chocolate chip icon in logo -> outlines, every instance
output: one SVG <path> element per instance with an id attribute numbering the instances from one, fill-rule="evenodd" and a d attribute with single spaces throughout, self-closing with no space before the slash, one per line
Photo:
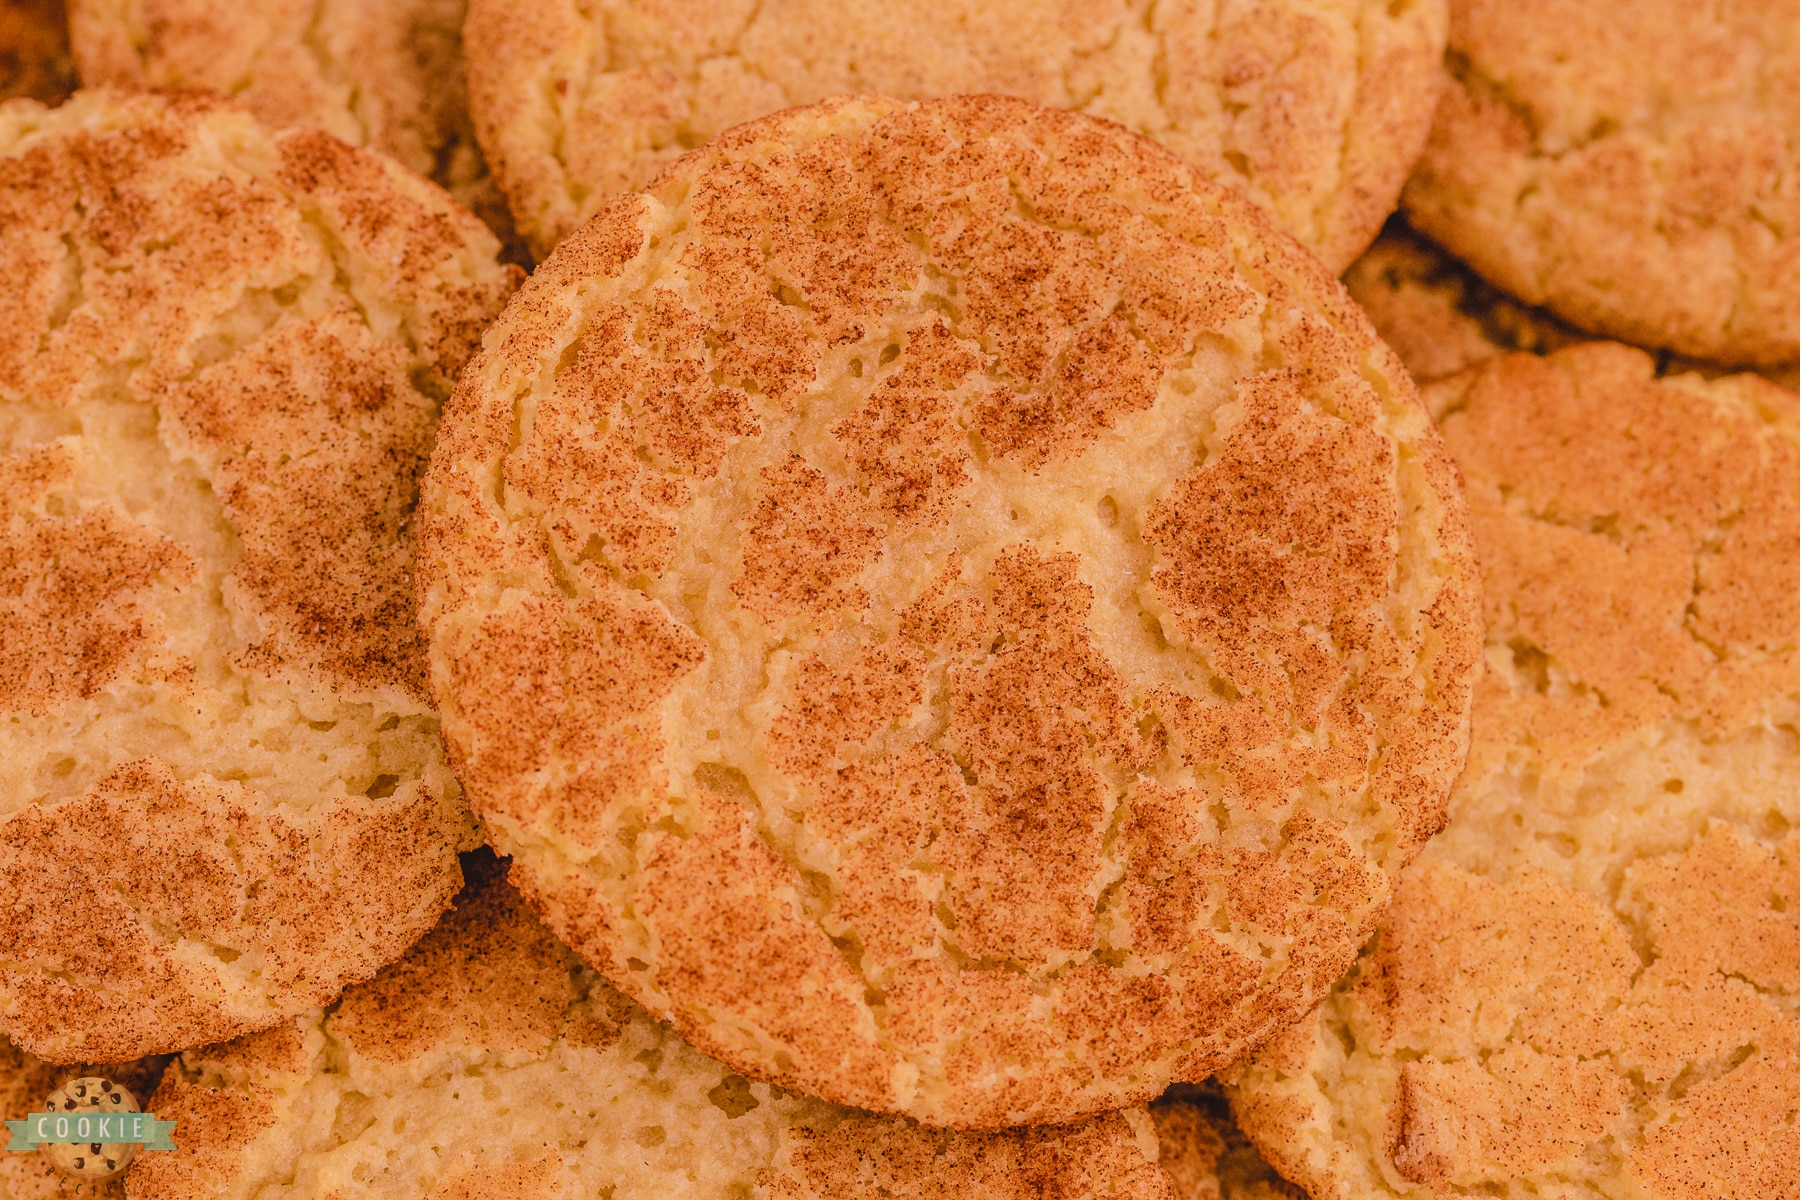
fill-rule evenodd
<path id="1" fill-rule="evenodd" d="M 176 1122 L 156 1120 L 153 1114 L 143 1113 L 131 1092 L 103 1077 L 83 1076 L 64 1083 L 47 1097 L 46 1111 L 34 1112 L 24 1120 L 7 1122 L 12 1134 L 10 1150 L 37 1150 L 61 1173 L 82 1180 L 105 1181 L 122 1175 L 140 1150 L 173 1150 L 169 1136 Z"/>

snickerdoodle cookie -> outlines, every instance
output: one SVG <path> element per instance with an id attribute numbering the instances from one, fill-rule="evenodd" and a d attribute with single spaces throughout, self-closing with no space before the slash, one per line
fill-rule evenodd
<path id="1" fill-rule="evenodd" d="M 83 82 L 88 85 L 206 88 L 232 97 L 273 128 L 318 127 L 352 145 L 374 147 L 447 188 L 506 239 L 511 235 L 511 217 L 481 158 L 470 120 L 461 46 L 465 0 L 91 0 L 68 0 L 70 34 Z"/>
<path id="2" fill-rule="evenodd" d="M 1143 1110 L 1109 1114 L 1072 1126 L 985 1134 L 929 1130 L 900 1118 L 870 1117 L 754 1083 L 696 1052 L 613 990 L 541 926 L 497 873 L 472 861 L 470 886 L 450 913 L 400 962 L 346 992 L 338 1005 L 229 1044 L 190 1052 L 168 1071 L 152 1103 L 160 1119 L 177 1119 L 179 1151 L 139 1157 L 128 1182 L 133 1200 L 255 1196 L 270 1200 L 377 1195 L 393 1200 L 492 1196 L 520 1200 L 605 1196 L 618 1200 L 1035 1200 L 1178 1200 L 1156 1163 L 1157 1132 Z"/>
<path id="3" fill-rule="evenodd" d="M 1273 213 L 1277 222 L 1339 272 L 1369 243 L 1389 213 L 1426 136 L 1440 81 L 1448 0 L 1228 0 L 1223 4 L 1128 0 L 472 0 L 466 46 L 477 133 L 521 229 L 540 256 L 618 193 L 642 187 L 674 158 L 739 122 L 843 93 L 879 93 L 913 100 L 958 93 L 997 92 L 1110 118 L 1156 139 L 1198 169 L 1238 187 Z"/>
<path id="4" fill-rule="evenodd" d="M 1800 1191 L 1800 666 L 1800 397 L 1753 376 L 1656 378 L 1647 354 L 1598 342 L 1539 357 L 1507 356 L 1426 390 L 1466 479 L 1487 597 L 1487 671 L 1477 693 L 1469 768 L 1452 801 L 1450 826 L 1404 874 L 1383 927 L 1319 1016 L 1267 1048 L 1243 1076 L 1234 1101 L 1244 1126 L 1289 1178 L 1332 1200 L 1392 1197 L 1776 1197 Z"/>
<path id="5" fill-rule="evenodd" d="M 1450 72 L 1430 142 L 1403 196 L 1408 219 L 1503 290 L 1597 333 L 1719 362 L 1770 366 L 1800 358 L 1800 94 L 1791 83 L 1800 71 L 1800 5 L 1789 0 L 1723 5 L 1677 0 L 1637 0 L 1624 6 L 1579 0 L 1452 0 Z"/>
<path id="6" fill-rule="evenodd" d="M 50 1060 L 125 1058 L 229 1037 L 317 1005 L 397 956 L 435 920 L 458 886 L 456 851 L 473 830 L 441 754 L 415 622 L 408 528 L 441 397 L 516 281 L 490 233 L 440 191 L 383 158 L 313 131 L 278 136 L 214 98 L 83 92 L 55 111 L 22 100 L 0 107 L 0 831 L 0 1030 Z"/>
<path id="7" fill-rule="evenodd" d="M 647 193 L 617 199 L 546 262 L 489 332 L 451 402 L 421 503 L 421 610 L 452 757 L 475 806 L 551 926 L 651 1012 L 742 1073 L 857 1106 L 970 1127 L 1065 1120 L 1142 1101 L 1230 1062 L 1321 1002 L 1385 907 L 1392 875 L 1436 829 L 1461 759 L 1481 632 L 1464 512 L 1452 469 L 1404 371 L 1324 268 L 1252 205 L 1122 126 L 1001 97 L 915 103 L 847 99 L 750 123 L 684 160 Z"/>

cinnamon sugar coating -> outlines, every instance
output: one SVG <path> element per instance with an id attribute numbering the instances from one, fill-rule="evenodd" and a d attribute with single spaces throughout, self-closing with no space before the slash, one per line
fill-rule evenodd
<path id="1" fill-rule="evenodd" d="M 467 24 L 471 101 L 480 138 L 519 225 L 539 257 L 619 193 L 640 189 L 679 155 L 738 123 L 840 94 L 877 93 L 915 100 L 960 93 L 998 93 L 1113 119 L 1157 140 L 1196 168 L 1247 193 L 1337 273 L 1368 244 L 1392 209 L 1427 132 L 1439 87 L 1448 16 L 1446 0 L 1280 0 L 1154 3 L 1143 0 L 728 0 L 472 0 Z"/>
<path id="2" fill-rule="evenodd" d="M 1148 1107 L 1159 1138 L 1159 1165 L 1170 1178 L 1177 1200 L 1304 1200 L 1304 1193 L 1283 1180 L 1244 1136 L 1233 1120 L 1225 1096 L 1215 1083 L 1198 1086 L 1180 1085 Z"/>
<path id="3" fill-rule="evenodd" d="M 1795 136 L 1800 130 L 1800 98 L 1791 84 L 1800 65 L 1800 11 L 1781 0 L 1711 4 L 1650 0 L 1623 10 L 1582 0 L 1456 0 L 1451 6 L 1450 81 L 1446 83 L 1429 143 L 1402 195 L 1408 220 L 1501 289 L 1593 333 L 1731 365 L 1769 367 L 1800 361 L 1800 304 L 1792 283 L 1800 251 L 1792 233 L 1800 208 Z"/>
<path id="4" fill-rule="evenodd" d="M 129 1058 L 232 1036 L 320 1004 L 393 958 L 432 923 L 457 887 L 455 851 L 474 831 L 439 747 L 414 612 L 409 524 L 441 397 L 515 280 L 488 232 L 441 193 L 385 160 L 313 132 L 273 136 L 243 113 L 197 94 L 135 96 L 89 91 L 54 112 L 21 101 L 0 113 L 0 691 L 0 1027 L 22 1047 L 53 1060 Z"/>
<path id="5" fill-rule="evenodd" d="M 228 95 L 273 128 L 319 128 L 351 145 L 375 148 L 444 186 L 508 242 L 513 239 L 510 215 L 475 142 L 460 44 L 467 0 L 69 0 L 68 34 L 84 84 L 137 88 L 202 88 Z M 522 246 L 512 252 L 525 263 Z"/>
<path id="6" fill-rule="evenodd" d="M 1508 355 L 1426 389 L 1467 482 L 1488 613 L 1486 672 L 1477 689 L 1469 767 L 1452 798 L 1450 825 L 1405 872 L 1380 930 L 1320 1014 L 1270 1046 L 1241 1073 L 1233 1103 L 1246 1130 L 1290 1180 L 1327 1197 L 1783 1196 L 1800 1188 L 1800 754 L 1800 591 L 1800 397 L 1756 377 L 1657 376 L 1648 354 L 1612 343 L 1587 343 L 1548 356 Z"/>
<path id="7" fill-rule="evenodd" d="M 397 1200 L 458 1197 L 530 1200 L 599 1195 L 621 1200 L 890 1200 L 951 1195 L 978 1200 L 1177 1200 L 1157 1163 L 1156 1135 L 1144 1110 L 1109 1114 L 1069 1127 L 984 1134 L 930 1130 L 901 1119 L 854 1113 L 747 1080 L 697 1053 L 613 990 L 537 921 L 485 854 L 470 860 L 471 882 L 450 913 L 399 962 L 346 992 L 334 1007 L 233 1042 L 189 1052 L 170 1068 L 151 1104 L 160 1117 L 180 1120 L 177 1153 L 143 1157 L 127 1180 L 132 1200 L 191 1200 L 192 1196 L 318 1198 L 379 1195 Z"/>
<path id="8" fill-rule="evenodd" d="M 1172 1079 L 1204 1078 L 1322 1000 L 1384 908 L 1392 875 L 1436 829 L 1464 751 L 1465 712 L 1479 635 L 1464 512 L 1452 471 L 1403 371 L 1324 269 L 1249 204 L 1120 126 L 990 96 L 937 102 L 841 101 L 746 125 L 674 167 L 648 194 L 617 200 L 546 262 L 495 326 L 451 402 L 422 499 L 421 611 L 451 754 L 472 802 L 548 924 L 650 1012 L 744 1074 L 859 1107 L 960 1127 L 1062 1121 L 1151 1099 Z"/>

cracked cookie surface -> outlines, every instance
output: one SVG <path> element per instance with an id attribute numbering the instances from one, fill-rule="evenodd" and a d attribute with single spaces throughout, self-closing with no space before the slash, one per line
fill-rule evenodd
<path id="1" fill-rule="evenodd" d="M 439 747 L 414 613 L 408 527 L 442 395 L 516 281 L 489 233 L 440 192 L 384 160 L 313 131 L 274 136 L 243 113 L 200 95 L 132 97 L 97 91 L 50 111 L 24 100 L 0 108 L 0 239 L 5 278 L 0 375 L 0 1024 L 18 1044 L 51 1060 L 129 1058 L 231 1036 L 319 1004 L 396 956 L 429 926 L 457 888 L 456 849 L 473 831 Z"/>
<path id="2" fill-rule="evenodd" d="M 1456 0 L 1452 7 L 1448 81 L 1430 140 L 1402 199 L 1409 221 L 1500 288 L 1594 333 L 1726 364 L 1771 367 L 1800 360 L 1800 303 L 1792 283 L 1800 248 L 1793 235 L 1800 209 L 1794 146 L 1800 127 L 1800 103 L 1790 83 L 1800 65 L 1800 10 L 1785 2 L 1707 4 L 1653 0 L 1622 11 L 1577 0 Z"/>
<path id="3" fill-rule="evenodd" d="M 1385 906 L 1391 876 L 1437 828 L 1462 755 L 1479 629 L 1464 510 L 1449 464 L 1404 372 L 1333 279 L 1254 207 L 1118 125 L 988 96 L 912 105 L 879 99 L 836 102 L 743 126 L 566 240 L 496 323 L 451 402 L 422 498 L 420 602 L 449 749 L 473 803 L 551 927 L 651 1012 L 741 1072 L 859 1107 L 970 1127 L 1067 1120 L 1155 1097 L 1172 1078 L 1204 1078 L 1321 1001 Z"/>
<path id="4" fill-rule="evenodd" d="M 1547 357 L 1506 356 L 1425 390 L 1467 481 L 1488 617 L 1486 672 L 1477 689 L 1469 767 L 1452 797 L 1450 825 L 1402 875 L 1388 918 L 1320 1016 L 1281 1038 L 1243 1070 L 1233 1102 L 1246 1130 L 1285 1173 L 1316 1197 L 1778 1196 L 1800 1189 L 1800 753 L 1800 398 L 1755 376 L 1658 378 L 1646 353 L 1592 342 Z"/>
<path id="5" fill-rule="evenodd" d="M 446 188 L 508 242 L 514 239 L 510 215 L 477 146 L 469 112 L 461 42 L 467 0 L 263 0 L 252 5 L 235 0 L 69 0 L 69 32 L 83 84 L 125 87 L 202 88 L 228 95 L 273 128 L 317 127 L 352 145 L 376 148 Z M 522 246 L 512 256 L 525 263 Z"/>
<path id="6" fill-rule="evenodd" d="M 470 5 L 468 57 L 476 129 L 520 225 L 539 256 L 615 195 L 640 188 L 677 156 L 738 123 L 840 94 L 876 93 L 911 99 L 991 91 L 1113 119 L 1160 141 L 1197 168 L 1239 188 L 1273 213 L 1277 222 L 1339 272 L 1368 244 L 1388 215 L 1426 135 L 1439 84 L 1447 18 L 1445 0 L 1227 0 L 1223 3 L 1063 0 L 731 0 L 476 0 Z"/>
<path id="7" fill-rule="evenodd" d="M 395 1200 L 465 1197 L 546 1200 L 600 1195 L 626 1200 L 918 1200 L 949 1194 L 974 1200 L 1179 1200 L 1157 1166 L 1157 1134 L 1143 1110 L 1108 1114 L 1072 1126 L 985 1134 L 931 1130 L 905 1120 L 852 1112 L 746 1079 L 692 1049 L 607 985 L 535 919 L 486 854 L 469 860 L 470 883 L 453 908 L 400 962 L 348 990 L 333 1008 L 230 1043 L 189 1052 L 171 1066 L 151 1103 L 160 1118 L 179 1120 L 178 1151 L 135 1163 L 128 1183 L 132 1200 L 257 1197 L 272 1200 L 378 1195 Z"/>

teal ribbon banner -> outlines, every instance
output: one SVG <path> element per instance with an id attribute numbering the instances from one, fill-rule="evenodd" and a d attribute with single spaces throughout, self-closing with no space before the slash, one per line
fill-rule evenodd
<path id="1" fill-rule="evenodd" d="M 176 1147 L 169 1138 L 177 1122 L 157 1120 L 153 1114 L 138 1112 L 88 1112 L 84 1113 L 32 1113 L 26 1119 L 6 1122 L 11 1134 L 9 1149 L 20 1151 L 36 1150 L 40 1144 L 123 1143 L 141 1143 L 143 1149 L 173 1151 Z"/>

